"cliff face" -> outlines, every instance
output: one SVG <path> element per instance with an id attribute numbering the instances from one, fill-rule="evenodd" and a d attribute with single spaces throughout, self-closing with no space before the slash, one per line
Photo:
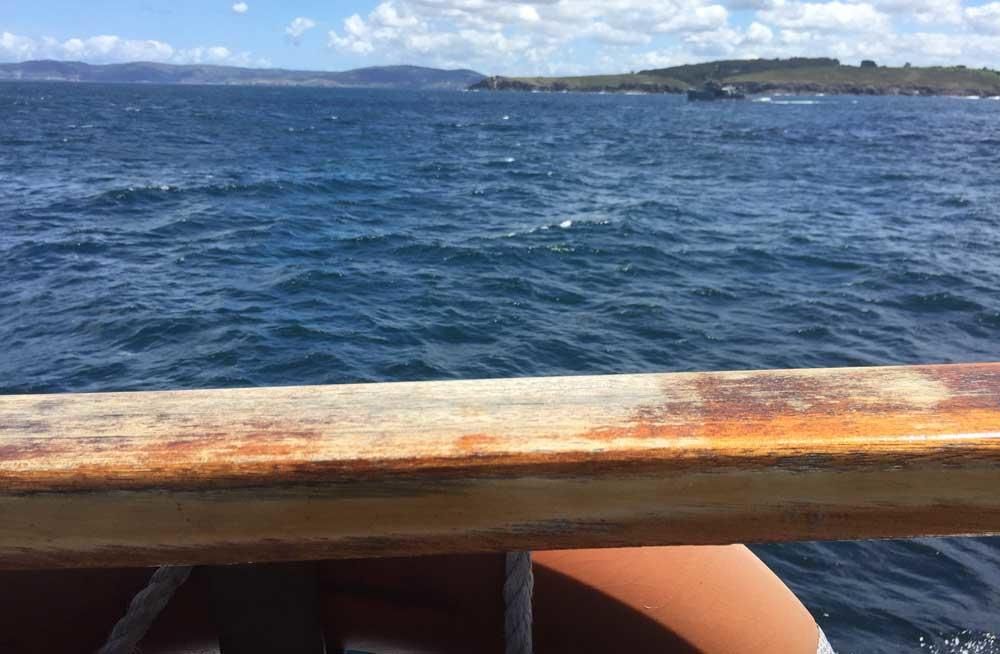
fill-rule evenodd
<path id="1" fill-rule="evenodd" d="M 514 78 L 510 78 L 499 76 L 490 76 L 470 86 L 469 90 L 509 91 L 531 91 L 540 87 Z"/>

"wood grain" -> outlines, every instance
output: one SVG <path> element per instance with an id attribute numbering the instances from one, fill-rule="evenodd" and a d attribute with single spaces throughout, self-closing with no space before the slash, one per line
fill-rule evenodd
<path id="1" fill-rule="evenodd" d="M 161 392 L 0 396 L 0 568 L 217 563 L 606 546 L 716 543 L 1000 533 L 1000 363 L 934 366 L 601 376 Z"/>

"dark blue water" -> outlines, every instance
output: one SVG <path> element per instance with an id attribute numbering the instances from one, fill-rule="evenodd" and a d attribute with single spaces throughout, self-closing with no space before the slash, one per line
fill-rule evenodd
<path id="1" fill-rule="evenodd" d="M 1000 102 L 919 98 L 814 97 L 810 104 L 758 103 L 688 104 L 676 97 L 1 84 L 0 106 L 0 393 L 208 387 L 620 372 L 830 366 L 1000 359 Z M 805 601 L 841 652 L 1000 652 L 1000 543 L 983 538 L 874 543 L 796 544 L 756 548 Z"/>

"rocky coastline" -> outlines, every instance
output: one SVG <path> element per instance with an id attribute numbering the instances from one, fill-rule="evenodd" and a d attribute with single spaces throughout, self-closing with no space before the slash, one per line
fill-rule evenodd
<path id="1" fill-rule="evenodd" d="M 597 93 L 624 93 L 628 92 L 651 93 L 684 93 L 687 89 L 686 85 L 676 82 L 661 81 L 654 82 L 625 80 L 620 83 L 573 84 L 555 77 L 550 83 L 539 83 L 529 82 L 522 79 L 499 76 L 490 76 L 470 86 L 469 90 L 537 92 L 566 92 L 573 91 Z"/>
<path id="2" fill-rule="evenodd" d="M 1000 97 L 1000 72 L 988 69 L 971 69 L 963 66 L 941 67 L 880 67 L 868 59 L 860 66 L 847 66 L 834 59 L 810 59 L 798 58 L 787 60 L 738 60 L 711 62 L 623 74 L 564 77 L 521 77 L 493 76 L 485 77 L 468 88 L 475 91 L 630 93 L 658 93 L 677 94 L 700 88 L 709 81 L 729 86 L 746 95 L 780 94 L 807 95 L 848 95 L 965 96 Z"/>

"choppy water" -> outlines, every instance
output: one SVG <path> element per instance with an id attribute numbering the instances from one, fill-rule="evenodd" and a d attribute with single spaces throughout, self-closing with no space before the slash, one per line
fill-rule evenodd
<path id="1" fill-rule="evenodd" d="M 0 393 L 238 386 L 616 372 L 830 366 L 1000 359 L 1000 102 L 935 98 L 809 98 L 810 104 L 773 102 L 688 105 L 678 97 L 1 84 L 0 94 Z M 1000 546 L 988 538 L 869 543 L 799 544 L 756 548 L 807 603 L 840 652 L 1000 652 Z"/>

